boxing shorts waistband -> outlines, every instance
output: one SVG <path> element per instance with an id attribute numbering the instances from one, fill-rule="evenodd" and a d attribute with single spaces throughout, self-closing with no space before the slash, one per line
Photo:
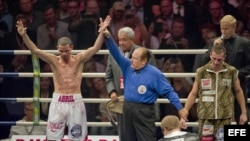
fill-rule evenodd
<path id="1" fill-rule="evenodd" d="M 57 102 L 81 102 L 82 100 L 82 96 L 79 92 L 79 94 L 65 94 L 53 93 L 53 96 L 52 101 Z"/>

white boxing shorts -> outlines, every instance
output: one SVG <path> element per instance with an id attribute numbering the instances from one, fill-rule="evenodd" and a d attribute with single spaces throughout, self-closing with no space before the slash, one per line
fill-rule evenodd
<path id="1" fill-rule="evenodd" d="M 53 93 L 53 97 L 50 105 L 48 118 L 47 133 L 47 140 L 61 140 L 63 137 L 66 124 L 68 125 L 68 135 L 69 139 L 74 140 L 83 140 L 88 137 L 87 136 L 87 124 L 86 113 L 85 104 L 83 103 L 81 94 L 63 94 Z"/>

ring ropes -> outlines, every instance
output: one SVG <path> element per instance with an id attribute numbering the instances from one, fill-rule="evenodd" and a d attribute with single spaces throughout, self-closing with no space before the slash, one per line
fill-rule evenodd
<path id="1" fill-rule="evenodd" d="M 40 71 L 39 58 L 33 54 L 32 55 L 33 73 L 0 73 L 0 77 L 34 77 L 33 88 L 33 98 L 0 98 L 0 101 L 7 101 L 24 102 L 28 102 L 33 101 L 35 106 L 33 111 L 34 115 L 33 122 L 22 122 L 4 121 L 0 121 L 0 125 L 45 125 L 48 123 L 46 122 L 39 122 L 40 118 L 40 101 L 43 102 L 50 102 L 52 98 L 40 98 L 40 76 L 43 77 L 50 77 L 54 74 L 50 73 L 40 73 Z M 182 51 L 174 50 L 151 50 L 153 54 L 164 54 L 162 53 L 169 54 L 195 54 L 203 54 L 208 50 L 180 50 Z M 28 50 L 1 50 L 0 54 L 4 55 L 11 54 L 19 55 L 18 54 L 30 55 L 32 53 Z M 194 77 L 196 73 L 162 73 L 167 77 Z M 87 125 L 90 126 L 102 127 L 111 126 L 111 122 L 88 122 Z M 82 73 L 82 76 L 87 77 L 104 77 L 105 73 Z M 95 103 L 106 102 L 110 99 L 84 99 L 85 103 Z M 199 124 L 196 122 L 187 122 L 188 127 L 189 126 L 195 127 Z M 166 99 L 159 99 L 155 102 L 160 103 L 168 103 L 170 102 Z M 101 50 L 96 54 L 106 54 L 109 52 L 106 50 Z M 56 54 L 57 54 L 57 52 L 53 50 L 46 50 L 44 51 Z M 183 104 L 186 100 L 187 99 L 180 99 L 180 100 Z M 156 126 L 160 126 L 160 122 L 155 122 Z M 71 53 L 76 53 L 80 51 L 81 50 L 75 50 Z M 248 98 L 246 103 L 250 103 L 250 98 Z M 237 124 L 234 122 L 232 122 L 232 124 Z"/>

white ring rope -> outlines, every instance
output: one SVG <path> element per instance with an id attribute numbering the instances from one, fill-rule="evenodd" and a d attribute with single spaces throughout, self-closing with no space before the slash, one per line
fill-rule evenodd
<path id="1" fill-rule="evenodd" d="M 86 103 L 105 103 L 109 101 L 111 99 L 103 98 L 99 99 L 101 98 L 83 98 L 83 102 Z M 35 99 L 31 98 L 16 98 L 16 101 L 19 102 L 31 102 Z M 168 99 L 157 99 L 156 103 L 170 103 Z M 52 98 L 39 98 L 39 101 L 42 102 L 51 102 Z M 181 99 L 179 100 L 183 103 L 186 102 L 186 99 Z"/>
<path id="2" fill-rule="evenodd" d="M 96 127 L 103 127 L 112 126 L 110 122 L 87 122 L 87 126 Z M 26 122 L 21 121 L 17 121 L 16 124 L 17 125 L 22 125 L 26 126 L 33 125 L 33 122 L 28 122 L 24 121 Z M 196 127 L 198 126 L 198 122 L 186 122 L 187 126 L 192 127 Z M 47 122 L 39 122 L 39 125 L 47 125 Z M 161 123 L 159 122 L 155 122 L 156 127 L 157 126 L 160 126 Z M 236 122 L 231 122 L 232 125 L 236 125 Z M 249 123 L 250 125 L 250 122 Z"/>
<path id="3" fill-rule="evenodd" d="M 208 50 L 206 49 L 190 49 L 174 50 L 176 49 L 168 50 L 163 50 L 157 49 L 159 50 L 152 50 L 150 51 L 154 54 L 203 54 Z M 28 50 L 14 50 L 14 54 L 17 55 L 29 55 L 32 53 Z M 58 54 L 60 53 L 56 50 L 44 50 L 42 51 L 54 54 Z M 109 54 L 109 51 L 107 50 L 100 50 L 95 54 Z M 82 51 L 85 51 L 83 50 L 72 50 L 72 54 L 74 54 L 78 53 Z"/>
<path id="4" fill-rule="evenodd" d="M 163 73 L 164 75 L 165 76 L 169 78 L 173 78 L 188 77 L 195 77 L 195 73 Z M 101 77 L 105 77 L 105 73 L 82 73 L 82 76 L 86 78 Z M 34 73 L 8 73 L 9 74 L 18 74 L 19 77 L 33 77 L 34 75 Z M 53 75 L 53 73 L 40 73 L 40 77 L 52 77 Z M 5 76 L 5 74 L 8 74 L 6 73 L 0 73 L 0 76 Z M 247 78 L 250 78 L 250 75 L 248 75 Z"/>
<path id="5" fill-rule="evenodd" d="M 99 99 L 101 98 L 83 98 L 84 103 L 105 103 L 109 101 L 110 99 L 103 98 Z M 16 98 L 16 102 L 30 102 L 34 101 L 34 98 Z M 171 102 L 167 99 L 162 98 L 158 98 L 156 102 L 157 103 L 169 103 Z M 35 99 L 41 102 L 51 102 L 52 98 L 38 98 L 40 99 Z M 180 102 L 183 103 L 185 103 L 187 99 L 185 98 L 180 98 Z M 247 102 L 250 103 L 250 98 L 249 99 L 248 97 Z M 196 103 L 197 101 L 199 99 L 196 99 Z"/>
<path id="6" fill-rule="evenodd" d="M 87 122 L 87 126 L 96 127 L 103 127 L 112 126 L 110 122 Z M 20 121 L 16 122 L 16 125 L 22 125 L 26 126 L 33 125 L 33 122 L 27 122 Z M 191 127 L 195 127 L 198 126 L 198 122 L 186 122 L 187 125 Z M 39 125 L 47 125 L 47 122 L 39 122 Z M 155 122 L 156 126 L 160 126 L 160 122 Z M 233 122 L 231 123 L 235 124 L 237 123 Z"/>
<path id="7" fill-rule="evenodd" d="M 170 78 L 177 77 L 175 78 L 180 77 L 194 77 L 195 75 L 195 73 L 163 73 L 165 76 Z M 82 76 L 86 78 L 101 77 L 105 77 L 105 73 L 82 73 Z M 34 73 L 18 73 L 19 75 L 19 77 L 33 77 L 34 75 Z M 53 75 L 53 73 L 40 73 L 40 77 L 52 77 Z"/>

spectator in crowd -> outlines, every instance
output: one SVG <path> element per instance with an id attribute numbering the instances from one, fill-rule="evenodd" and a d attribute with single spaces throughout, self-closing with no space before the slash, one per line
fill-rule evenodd
<path id="1" fill-rule="evenodd" d="M 194 48 L 194 41 L 189 38 L 189 35 L 185 34 L 185 28 L 187 28 L 182 17 L 176 17 L 173 22 L 173 24 L 171 30 L 171 36 L 168 36 L 168 38 L 164 38 L 164 39 L 161 43 L 159 49 L 190 49 Z M 177 54 L 178 58 L 180 58 L 183 64 L 185 72 L 192 72 L 194 60 L 194 54 Z M 159 59 L 163 57 L 164 59 L 165 60 L 166 60 L 171 57 L 176 57 L 176 54 L 172 55 L 173 54 L 169 55 L 162 54 L 160 55 L 156 55 L 156 58 Z M 162 66 L 161 64 L 160 66 Z"/>
<path id="2" fill-rule="evenodd" d="M 101 65 L 96 61 L 92 58 L 90 60 L 89 58 L 89 62 L 88 60 L 84 65 L 83 73 L 87 73 L 100 72 L 105 72 L 105 67 Z M 82 79 L 81 89 L 82 95 L 84 98 L 89 98 L 89 97 L 91 94 L 91 90 L 93 86 L 92 83 L 92 78 L 88 78 L 84 77 Z"/>
<path id="3" fill-rule="evenodd" d="M 246 92 L 246 76 L 250 74 L 250 41 L 247 39 L 236 34 L 235 32 L 237 21 L 232 15 L 225 15 L 220 21 L 220 23 L 221 37 L 219 37 L 214 40 L 212 45 L 219 44 L 223 44 L 226 49 L 226 55 L 225 62 L 226 62 L 230 65 L 234 66 L 235 68 L 239 70 L 239 75 L 238 75 L 240 82 L 241 87 L 243 90 L 244 97 L 245 99 L 245 104 L 247 99 Z M 239 124 L 240 115 L 241 115 L 240 111 L 240 107 L 235 100 L 234 114 L 237 124 Z M 207 64 L 205 63 L 209 62 L 209 57 L 210 51 L 208 51 L 204 56 L 202 65 L 203 64 Z M 211 49 L 211 46 L 208 48 Z"/>
<path id="4" fill-rule="evenodd" d="M 244 20 L 245 30 L 250 31 L 250 1 L 243 1 L 243 4 L 240 9 L 240 13 L 242 16 L 243 18 L 244 16 L 243 22 Z"/>
<path id="5" fill-rule="evenodd" d="M 162 13 L 163 14 L 163 18 L 167 23 L 168 30 L 169 29 L 171 29 L 173 21 L 174 16 L 173 9 L 173 5 L 172 0 L 160 0 L 160 4 Z"/>
<path id="6" fill-rule="evenodd" d="M 247 115 L 246 104 L 243 93 L 238 76 L 238 70 L 234 67 L 224 62 L 226 58 L 226 50 L 223 45 L 219 44 L 214 44 L 210 51 L 210 62 L 201 67 L 197 69 L 194 84 L 185 104 L 185 108 L 188 112 L 195 102 L 196 98 L 198 98 L 198 105 L 197 109 L 199 121 L 199 135 L 202 140 L 224 140 L 223 132 L 224 125 L 228 125 L 231 124 L 234 112 L 233 110 L 234 106 L 234 99 L 236 98 L 238 103 L 240 106 L 240 117 L 238 123 L 242 125 L 247 122 Z M 183 123 L 184 119 L 181 124 L 186 124 Z"/>
<path id="7" fill-rule="evenodd" d="M 88 122 L 96 122 L 101 121 L 101 117 L 99 107 L 100 104 L 98 103 L 86 103 L 86 110 L 88 114 L 87 113 L 87 118 Z M 95 78 L 93 78 L 89 79 L 90 83 L 89 81 L 90 89 L 89 87 L 90 91 L 90 96 L 87 98 L 101 98 L 100 95 L 101 94 L 96 92 L 98 91 L 96 90 L 93 82 Z M 89 135 L 101 135 L 101 128 L 97 127 L 88 127 L 89 133 Z"/>
<path id="8" fill-rule="evenodd" d="M 171 21 L 171 25 L 168 25 L 170 24 L 168 20 L 166 19 L 166 15 L 170 14 L 169 13 L 170 8 L 168 7 L 167 2 L 165 7 L 165 2 L 169 1 L 168 0 L 164 0 L 163 5 L 164 5 L 164 9 L 161 9 L 161 7 L 157 2 L 152 4 L 151 8 L 152 18 L 151 22 L 148 27 L 148 31 L 150 35 L 150 41 L 149 39 L 150 44 L 149 44 L 148 48 L 153 49 L 158 49 L 162 39 L 163 39 L 169 30 L 172 23 L 172 19 Z M 143 46 L 147 45 L 148 44 L 143 44 Z M 172 2 L 170 2 L 171 4 L 172 6 Z M 168 8 L 165 8 L 166 7 Z"/>
<path id="9" fill-rule="evenodd" d="M 184 23 L 185 27 L 184 32 L 187 36 L 188 35 L 191 40 L 195 40 L 197 41 L 193 43 L 198 43 L 200 42 L 196 40 L 199 39 L 198 25 L 198 19 L 197 14 L 194 3 L 189 1 L 190 0 L 173 0 L 173 9 L 174 17 L 179 17 L 183 18 Z M 195 44 L 194 47 L 190 46 L 193 48 L 197 47 L 197 44 Z"/>
<path id="10" fill-rule="evenodd" d="M 87 73 L 100 72 L 105 72 L 106 68 L 101 64 L 93 59 L 93 57 L 90 59 L 84 64 L 83 73 Z M 94 78 L 82 78 L 82 82 L 81 87 L 82 96 L 85 98 L 89 98 L 90 94 L 91 94 L 91 90 L 93 86 L 92 83 L 92 79 Z"/>
<path id="11" fill-rule="evenodd" d="M 204 23 L 208 23 L 208 22 L 212 24 L 216 27 L 216 30 L 217 34 L 220 34 L 220 27 L 219 22 L 223 16 L 224 16 L 225 12 L 221 3 L 217 0 L 212 0 L 207 3 L 208 4 L 208 8 L 204 13 L 208 15 L 200 18 L 202 18 L 202 24 Z"/>
<path id="12" fill-rule="evenodd" d="M 46 6 L 52 4 L 50 5 L 55 5 L 56 7 L 56 1 L 58 0 L 33 0 L 33 9 L 35 9 L 37 11 L 43 12 Z"/>
<path id="13" fill-rule="evenodd" d="M 106 69 L 105 80 L 106 78 L 106 85 L 110 98 L 113 99 L 113 100 L 118 98 L 118 96 L 120 96 L 124 95 L 124 91 L 123 76 L 121 70 L 120 72 L 120 68 L 117 63 L 114 59 L 112 55 L 109 55 L 108 62 Z M 118 32 L 119 49 L 124 55 L 130 59 L 132 58 L 132 54 L 136 48 L 140 47 L 139 46 L 135 44 L 134 40 L 135 36 L 135 33 L 132 28 L 128 27 L 122 27 Z M 120 123 L 121 125 L 122 115 L 118 113 L 117 112 L 118 129 L 118 133 L 120 138 L 120 132 L 121 128 Z M 151 54 L 149 62 L 150 64 L 155 65 L 155 62 L 153 54 Z"/>
<path id="14" fill-rule="evenodd" d="M 155 124 L 156 119 L 155 110 L 154 104 L 159 94 L 169 99 L 171 103 L 175 105 L 179 112 L 180 117 L 186 118 L 187 114 L 187 110 L 183 109 L 178 96 L 168 82 L 165 77 L 160 71 L 160 70 L 153 66 L 148 63 L 150 56 L 150 52 L 144 47 L 136 48 L 132 54 L 131 62 L 129 59 L 122 55 L 114 40 L 112 38 L 110 33 L 107 29 L 103 34 L 105 35 L 106 39 L 106 44 L 110 52 L 114 59 L 122 70 L 124 86 L 124 98 L 123 113 L 121 123 L 121 130 L 120 137 L 121 141 L 152 141 L 157 139 L 155 133 L 156 129 Z M 117 95 L 115 92 L 110 98 L 117 101 Z M 150 79 L 149 76 L 153 76 Z"/>
<path id="15" fill-rule="evenodd" d="M 83 77 L 82 79 L 81 90 L 83 98 L 89 98 L 90 94 L 91 96 L 92 82 L 92 78 L 85 78 Z M 92 59 L 91 59 L 85 63 L 84 66 L 83 73 L 97 72 L 97 67 L 96 69 L 95 61 Z"/>
<path id="16" fill-rule="evenodd" d="M 148 48 L 151 49 L 157 49 L 159 48 L 160 40 L 158 37 L 158 35 L 159 35 L 164 31 L 157 30 L 160 28 L 158 28 L 160 24 L 155 22 L 151 22 L 148 29 L 149 34 L 150 38 L 149 43 L 150 41 L 150 44 Z M 144 43 L 143 41 L 143 45 L 145 45 Z"/>
<path id="17" fill-rule="evenodd" d="M 80 18 L 81 14 L 81 11 L 79 9 L 79 1 L 77 0 L 69 0 L 65 3 L 67 3 L 67 12 L 69 15 L 69 16 L 63 19 L 60 20 L 68 24 L 68 26 L 69 26 L 70 23 Z M 78 47 L 77 36 L 77 32 L 70 32 L 72 40 L 74 44 L 75 49 L 76 48 Z M 69 28 L 69 27 L 68 27 L 68 31 L 70 31 Z"/>
<path id="18" fill-rule="evenodd" d="M 88 1 L 84 0 L 78 0 L 79 2 L 79 11 L 84 11 L 86 8 L 86 2 Z"/>
<path id="19" fill-rule="evenodd" d="M 89 14 L 94 14 L 98 16 L 100 16 L 100 12 L 99 1 L 95 0 L 88 0 L 87 2 L 86 0 L 85 10 L 84 8 L 83 13 L 88 15 Z"/>
<path id="20" fill-rule="evenodd" d="M 238 7 L 234 4 L 231 2 L 234 0 L 219 0 L 217 1 L 221 2 L 223 8 L 225 12 L 225 16 L 226 14 L 230 14 L 237 18 L 239 22 L 241 19 L 242 21 L 242 15 L 241 17 L 240 11 L 243 10 L 238 8 L 240 7 Z M 244 4 L 244 1 L 238 1 L 240 5 Z"/>
<path id="21" fill-rule="evenodd" d="M 98 34 L 98 29 L 99 11 L 99 6 L 96 0 L 88 0 L 86 3 L 86 7 L 84 12 L 76 18 L 72 19 L 71 20 L 69 24 L 69 31 L 72 33 L 76 33 L 77 39 L 77 46 L 74 48 L 79 49 L 86 49 L 93 44 Z M 79 0 L 72 0 L 78 4 L 67 8 L 74 8 L 74 10 L 79 10 Z M 70 1 L 68 2 L 71 3 L 71 0 Z"/>
<path id="22" fill-rule="evenodd" d="M 112 18 L 111 24 L 109 28 L 110 28 L 111 33 L 117 43 L 118 43 L 118 37 L 117 37 L 119 29 L 123 27 L 124 27 L 124 19 L 125 7 L 123 3 L 121 2 L 123 1 L 117 1 L 113 3 L 112 8 L 111 7 L 109 13 Z"/>
<path id="23" fill-rule="evenodd" d="M 138 45 L 142 45 L 143 42 L 145 42 L 145 44 L 146 47 L 149 47 L 150 45 L 146 43 L 149 43 L 148 39 L 149 40 L 150 40 L 150 36 L 148 32 L 147 28 L 143 22 L 138 16 L 139 15 L 136 15 L 134 11 L 130 9 L 126 9 L 125 14 L 125 16 L 124 25 L 129 27 L 133 29 L 135 33 L 134 42 Z"/>
<path id="24" fill-rule="evenodd" d="M 3 82 L 4 80 L 3 91 L 5 97 L 14 97 L 12 98 L 21 97 L 32 97 L 33 93 L 32 88 L 33 90 L 33 78 L 17 77 L 4 77 Z M 32 70 L 31 57 L 27 55 L 15 55 L 13 59 L 9 65 L 6 69 L 6 72 L 13 72 L 17 73 L 24 72 L 32 72 Z M 15 85 L 15 89 L 11 88 Z"/>
<path id="25" fill-rule="evenodd" d="M 211 1 L 206 1 L 208 2 L 204 4 L 208 7 L 203 9 L 204 14 L 202 15 L 208 15 L 206 16 L 202 16 L 201 19 L 202 19 L 201 22 L 203 24 L 209 22 L 213 24 L 216 28 L 217 32 L 217 34 L 220 34 L 220 21 L 222 17 L 229 14 L 233 16 L 240 22 L 242 22 L 242 19 L 240 15 L 240 12 L 234 7 L 225 0 L 226 1 L 218 0 L 209 0 Z"/>
<path id="26" fill-rule="evenodd" d="M 47 63 L 44 64 L 40 66 L 42 68 L 42 72 L 52 72 L 50 65 Z"/>
<path id="27" fill-rule="evenodd" d="M 130 4 L 126 6 L 134 12 L 136 18 L 137 16 L 138 20 L 142 22 L 146 27 L 146 29 L 149 25 L 152 19 L 151 14 L 150 16 L 151 10 L 151 6 L 153 3 L 153 1 L 147 0 L 131 0 Z"/>
<path id="28" fill-rule="evenodd" d="M 177 94 L 178 94 L 179 98 L 187 98 L 190 91 L 191 91 L 193 83 L 193 81 L 191 77 L 176 77 L 172 78 L 168 78 L 168 80 L 171 85 L 174 89 Z M 183 63 L 181 61 L 178 57 L 171 57 L 164 62 L 164 67 L 160 70 L 165 73 L 184 73 L 185 71 L 183 67 Z M 178 116 L 178 112 L 175 107 L 174 108 L 172 104 L 167 104 L 163 103 L 165 104 L 160 104 L 161 106 L 161 119 L 166 115 L 174 115 Z M 189 121 L 196 121 L 197 119 L 196 109 L 196 105 L 194 105 L 192 109 L 191 111 L 190 109 L 190 114 L 188 118 Z"/>
<path id="29" fill-rule="evenodd" d="M 171 34 L 169 32 L 169 28 L 168 30 L 167 24 L 163 19 L 159 18 L 156 20 L 151 22 L 151 24 L 149 26 L 148 31 L 150 35 L 150 46 L 147 48 L 152 49 L 158 49 L 160 45 L 160 44 L 164 38 L 168 38 Z M 145 45 L 145 43 L 142 44 Z"/>
<path id="30" fill-rule="evenodd" d="M 33 0 L 18 0 L 19 2 L 20 12 L 17 14 L 22 14 L 28 19 L 28 23 L 27 28 L 28 29 L 34 32 L 37 32 L 38 27 L 42 24 L 44 23 L 43 13 L 33 8 L 34 5 Z"/>
<path id="31" fill-rule="evenodd" d="M 53 5 L 47 5 L 44 10 L 44 14 L 43 12 L 44 17 L 45 23 L 44 23 L 38 27 L 37 34 L 37 44 L 38 48 L 45 50 L 54 49 L 55 51 L 56 47 L 56 44 L 58 39 L 62 37 L 68 37 L 72 39 L 71 36 L 70 32 L 68 30 L 68 24 L 58 20 L 57 21 L 55 7 L 54 9 Z"/>
<path id="32" fill-rule="evenodd" d="M 98 29 L 100 13 L 100 8 L 97 0 L 88 0 L 87 2 L 86 0 L 85 10 L 83 11 L 81 11 L 81 15 L 77 18 L 73 20 L 70 21 L 69 26 L 69 31 L 76 34 L 76 49 L 86 49 L 93 44 L 94 44 L 95 40 L 97 37 L 98 33 Z M 105 55 L 94 55 L 95 62 L 96 61 L 103 63 L 102 61 L 104 61 Z M 77 0 L 78 5 L 77 6 L 79 9 L 79 1 Z M 102 46 L 102 49 L 106 48 L 104 47 L 106 46 Z M 76 7 L 73 8 L 76 9 Z"/>
<path id="33" fill-rule="evenodd" d="M 53 94 L 54 87 L 53 83 L 52 78 L 48 77 L 41 77 L 40 80 L 40 97 L 43 98 L 52 98 Z M 48 117 L 48 114 L 50 103 L 46 102 L 41 102 L 40 105 L 40 119 L 47 121 Z M 41 69 L 42 67 L 41 71 L 46 73 L 47 72 L 52 72 L 51 67 L 50 68 L 49 64 L 46 63 L 41 66 Z"/>
<path id="34" fill-rule="evenodd" d="M 162 19 L 162 12 L 159 4 L 152 4 L 151 6 L 152 20 L 153 21 L 157 20 L 158 18 Z"/>
<path id="35" fill-rule="evenodd" d="M 21 37 L 18 33 L 15 27 L 12 31 L 12 32 L 6 34 L 5 37 L 5 42 L 3 48 L 5 50 L 27 50 L 27 48 L 23 41 Z M 9 67 L 10 63 L 14 57 L 15 56 L 10 54 L 8 55 L 2 55 L 0 58 L 2 58 L 4 60 L 3 63 L 4 67 L 7 68 Z M 18 14 L 16 17 L 15 22 L 19 20 L 22 20 L 23 23 L 26 28 L 28 24 L 29 24 L 26 16 L 22 14 Z M 28 29 L 27 28 L 27 33 L 30 37 L 33 42 L 36 43 L 36 36 L 37 38 L 36 32 L 32 31 Z"/>
<path id="36" fill-rule="evenodd" d="M 79 5 L 80 5 L 78 0 L 68 0 L 67 5 L 67 13 L 70 15 L 66 18 L 60 20 L 63 21 L 69 24 L 70 23 L 80 18 L 81 14 L 81 11 L 79 9 Z"/>
<path id="37" fill-rule="evenodd" d="M 15 125 L 11 127 L 9 136 L 10 138 L 14 135 L 45 135 L 46 133 L 46 126 L 40 125 L 36 126 L 36 125 L 25 126 L 27 125 Z M 20 120 L 16 122 L 33 122 L 33 118 L 34 106 L 33 102 L 27 102 L 25 103 L 24 104 L 24 110 L 25 116 Z M 44 122 L 46 121 L 40 120 L 40 122 Z"/>
<path id="38" fill-rule="evenodd" d="M 100 17 L 105 18 L 108 14 L 109 16 L 109 11 L 112 6 L 112 1 L 108 0 L 97 0 L 99 8 L 99 12 L 100 16 L 99 14 Z M 111 18 L 113 19 L 112 16 Z"/>
<path id="39" fill-rule="evenodd" d="M 178 117 L 173 115 L 166 115 L 161 121 L 161 127 L 164 137 L 157 141 L 171 141 L 175 140 L 186 141 L 200 141 L 198 134 L 189 132 L 181 131 L 182 130 L 181 128 L 180 121 Z"/>
<path id="40" fill-rule="evenodd" d="M 5 39 L 6 33 L 8 33 L 8 29 L 7 24 L 6 22 L 0 20 L 0 50 L 3 50 L 4 49 Z"/>
<path id="41" fill-rule="evenodd" d="M 12 13 L 9 12 L 8 7 L 8 2 L 7 4 L 6 0 L 0 0 L 0 21 L 1 25 L 0 23 L 1 26 L 0 31 L 0 35 L 2 31 L 1 27 L 2 28 L 4 27 L 3 23 L 5 23 L 7 25 L 7 29 L 6 32 L 11 32 L 13 27 L 13 23 L 14 21 Z"/>
<path id="42" fill-rule="evenodd" d="M 216 29 L 213 24 L 209 23 L 206 23 L 200 26 L 200 32 L 202 40 L 201 47 L 202 45 L 202 49 L 208 49 L 211 45 L 213 41 L 217 36 L 218 38 L 218 35 Z M 204 55 L 205 54 L 196 54 L 195 56 L 193 68 L 193 72 L 195 72 L 197 68 L 201 66 L 202 64 L 202 59 Z"/>
<path id="43" fill-rule="evenodd" d="M 246 30 L 244 31 L 243 32 L 240 36 L 244 37 L 250 40 L 250 32 Z"/>
<path id="44" fill-rule="evenodd" d="M 33 78 L 15 77 L 4 77 L 2 81 L 2 93 L 1 97 L 4 98 L 9 97 L 7 98 L 11 98 L 22 97 L 20 98 L 28 97 L 32 97 L 33 95 Z M 8 63 L 7 67 L 4 67 L 4 72 L 18 73 L 25 72 L 32 72 L 32 68 L 31 63 L 30 56 L 24 55 L 14 55 L 13 59 L 9 62 L 5 62 Z M 11 121 L 16 121 L 23 117 L 24 113 L 23 108 L 23 103 L 15 102 L 4 102 L 1 106 L 1 113 L 7 113 L 3 116 L 0 117 L 5 118 L 4 120 Z M 7 133 L 5 134 L 8 135 L 11 127 L 10 125 L 1 128 L 2 131 L 1 134 Z M 6 132 L 4 132 L 4 128 L 6 129 Z"/>
<path id="45" fill-rule="evenodd" d="M 207 47 L 211 45 L 211 38 L 210 41 L 207 37 L 207 34 L 211 31 L 215 32 L 216 34 L 217 32 L 216 27 L 214 26 L 215 25 L 209 22 L 205 23 L 204 23 L 199 26 L 199 30 L 200 34 L 202 40 L 199 46 L 201 46 L 198 48 L 209 48 Z M 218 36 L 217 33 L 216 35 Z"/>
<path id="46" fill-rule="evenodd" d="M 179 98 L 187 98 L 189 93 L 191 90 L 192 89 L 193 81 L 191 77 L 174 77 L 172 78 L 168 78 L 168 80 L 169 82 L 176 92 L 178 94 Z M 183 63 L 181 61 L 178 57 L 172 57 L 167 60 L 165 60 L 163 67 L 161 70 L 162 72 L 167 73 L 184 73 L 185 71 L 183 67 Z M 160 104 L 161 118 L 161 119 L 166 115 L 174 115 L 178 116 L 178 112 L 176 108 L 171 104 L 167 103 L 168 104 L 163 103 L 165 104 Z M 195 103 L 190 110 L 189 112 L 188 121 L 192 122 L 197 121 L 197 106 Z M 196 129 L 193 127 L 189 127 L 185 130 L 187 131 L 194 132 L 193 129 Z"/>
<path id="47" fill-rule="evenodd" d="M 93 80 L 94 79 L 96 78 L 87 78 L 83 77 L 82 80 L 81 88 L 82 96 L 85 98 L 100 98 L 98 94 L 99 94 L 99 90 L 97 93 L 97 91 L 94 87 Z M 101 118 L 100 117 L 99 104 L 97 103 L 86 103 L 86 110 L 88 114 L 87 115 L 87 121 L 90 122 L 96 122 L 100 121 Z M 96 62 L 93 58 L 89 60 L 89 61 L 84 64 L 84 67 L 83 72 L 86 73 L 98 72 Z M 89 135 L 100 135 L 100 128 L 98 127 L 88 127 Z M 102 92 L 101 90 L 100 92 Z"/>
<path id="48" fill-rule="evenodd" d="M 241 21 L 238 20 L 236 26 L 235 33 L 239 35 L 241 35 L 244 31 L 246 29 L 245 24 Z"/>
<path id="49" fill-rule="evenodd" d="M 52 84 L 53 85 L 51 81 L 51 78 L 49 77 L 41 77 L 40 80 L 40 97 L 43 98 L 52 98 L 53 92 L 53 88 Z M 40 107 L 40 119 L 45 120 L 43 121 L 47 121 L 48 117 L 49 109 L 49 105 L 51 105 L 47 102 L 41 102 Z"/>
<path id="50" fill-rule="evenodd" d="M 153 22 L 151 23 L 148 30 L 150 35 L 150 41 L 149 45 L 150 43 L 149 49 L 159 49 L 159 48 L 162 43 L 162 41 L 164 41 L 171 36 L 171 34 L 168 29 L 167 24 L 164 20 L 164 19 L 159 18 L 155 21 L 151 21 Z M 156 56 L 156 64 L 158 65 L 156 65 L 160 70 L 163 64 L 164 58 L 165 57 L 160 58 L 160 57 L 157 56 L 159 55 L 153 55 Z M 144 44 L 143 44 L 144 46 L 146 45 Z"/>
<path id="51" fill-rule="evenodd" d="M 26 50 L 28 49 L 26 45 L 24 43 L 17 31 L 15 27 L 9 35 L 8 33 L 6 40 L 9 42 L 6 45 L 6 49 L 11 49 L 16 50 L 14 49 L 21 50 Z M 30 23 L 27 17 L 23 14 L 18 14 L 15 19 L 15 23 L 16 22 L 20 20 L 22 21 L 25 27 L 27 27 Z M 37 43 L 37 34 L 36 36 L 37 32 L 35 31 L 33 31 L 27 28 L 27 34 L 30 36 L 31 40 L 35 43 Z"/>
<path id="52" fill-rule="evenodd" d="M 250 1 L 239 1 L 239 4 L 236 8 L 239 10 L 245 11 L 247 8 L 248 6 L 249 8 Z M 244 17 L 243 14 L 242 16 Z M 241 12 L 241 14 L 242 14 L 242 13 Z"/>
<path id="53" fill-rule="evenodd" d="M 109 96 L 107 90 L 105 86 L 105 79 L 103 78 L 93 78 L 92 81 L 92 85 L 93 85 L 91 93 L 92 93 L 90 97 L 93 98 L 109 98 Z M 96 111 L 95 117 L 97 121 L 104 122 L 109 122 L 109 119 L 107 115 L 106 104 L 107 103 L 94 103 L 92 109 L 88 113 L 92 111 Z M 113 127 L 90 127 L 91 130 L 90 135 L 91 133 L 95 135 L 113 135 L 117 134 Z"/>
<path id="54" fill-rule="evenodd" d="M 65 19 L 69 17 L 68 9 L 67 4 L 68 6 L 68 0 L 56 0 L 57 2 L 58 8 L 56 10 L 56 17 L 58 20 L 62 20 L 63 21 Z"/>

